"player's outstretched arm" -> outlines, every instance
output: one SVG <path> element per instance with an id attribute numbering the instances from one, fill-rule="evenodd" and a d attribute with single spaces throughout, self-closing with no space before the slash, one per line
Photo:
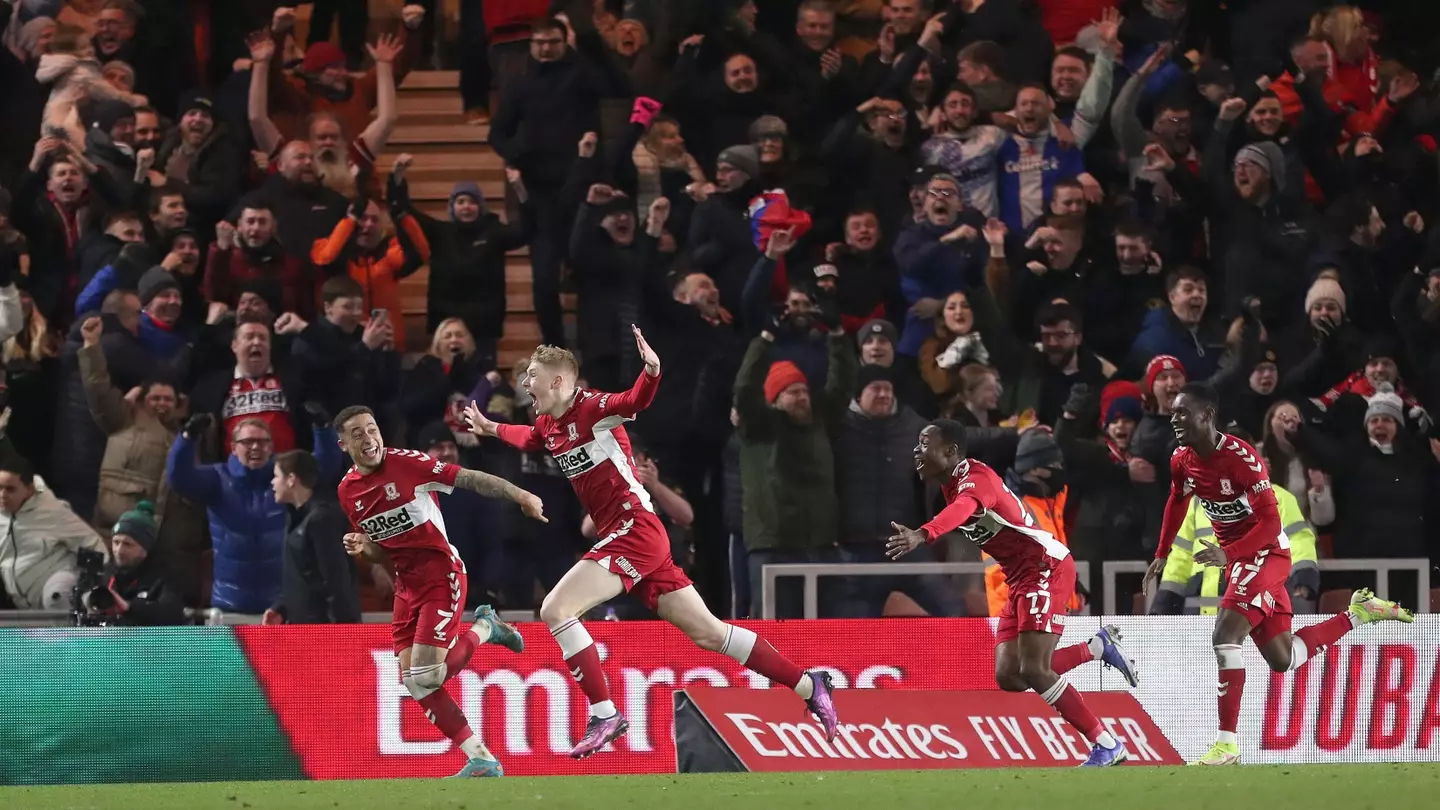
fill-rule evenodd
<path id="1" fill-rule="evenodd" d="M 542 522 L 549 522 L 543 514 L 543 503 L 539 497 L 502 478 L 470 469 L 462 469 L 456 477 L 456 486 L 476 493 L 484 497 L 509 500 L 518 504 L 525 515 Z"/>
<path id="2" fill-rule="evenodd" d="M 532 452 L 542 449 L 544 445 L 534 427 L 528 426 L 497 423 L 487 417 L 476 402 L 472 401 L 461 413 L 474 435 L 482 437 L 496 437 L 508 444 L 526 452 Z"/>

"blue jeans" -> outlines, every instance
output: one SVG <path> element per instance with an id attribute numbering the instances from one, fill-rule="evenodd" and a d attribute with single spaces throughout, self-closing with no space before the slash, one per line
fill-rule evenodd
<path id="1" fill-rule="evenodd" d="M 763 566 L 775 564 L 834 564 L 842 561 L 839 549 L 831 548 L 796 550 L 750 550 L 747 555 L 750 590 L 750 614 L 752 618 L 761 618 L 763 614 Z M 776 580 L 776 619 L 804 618 L 803 579 L 796 577 L 784 577 Z M 837 577 L 821 577 L 818 582 L 818 619 L 837 616 L 838 597 L 841 591 L 841 580 Z"/>
<path id="2" fill-rule="evenodd" d="M 956 617 L 965 615 L 963 599 L 953 587 L 950 578 L 943 575 L 889 575 L 883 576 L 854 576 L 841 579 L 843 588 L 839 601 L 839 615 L 844 618 L 876 618 L 882 615 L 885 603 L 891 592 L 900 592 L 910 597 L 932 616 Z M 883 545 L 878 542 L 871 544 L 841 546 L 840 553 L 843 561 L 849 563 L 887 563 Z M 918 548 L 906 556 L 903 562 L 937 562 L 933 547 L 926 545 Z"/>

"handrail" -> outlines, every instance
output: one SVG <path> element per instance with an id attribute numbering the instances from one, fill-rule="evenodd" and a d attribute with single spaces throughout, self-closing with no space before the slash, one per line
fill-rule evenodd
<path id="1" fill-rule="evenodd" d="M 767 564 L 762 567 L 762 618 L 775 619 L 776 580 L 781 577 L 803 577 L 804 619 L 818 618 L 818 579 L 823 576 L 906 576 L 960 574 L 983 575 L 991 563 L 983 562 L 930 562 L 926 563 L 827 563 Z M 1075 561 L 1077 580 L 1088 592 L 1091 581 L 1090 564 L 1085 561 Z M 1090 613 L 1088 602 L 1079 612 L 1082 616 Z"/>
<path id="2" fill-rule="evenodd" d="M 0 610 L 0 627 L 71 627 L 72 612 L 66 610 Z M 193 625 L 206 626 L 228 626 L 259 625 L 263 615 L 226 612 L 217 608 L 187 608 L 184 615 Z M 497 612 L 501 619 L 508 622 L 524 622 L 537 620 L 534 610 L 506 610 Z M 361 624 L 385 624 L 393 620 L 392 612 L 375 611 L 362 613 Z"/>
<path id="3" fill-rule="evenodd" d="M 1430 560 L 1423 558 L 1354 558 L 1350 559 L 1318 559 L 1318 566 L 1323 571 L 1374 571 L 1376 575 L 1375 595 L 1383 599 L 1389 599 L 1389 575 L 1396 571 L 1414 571 L 1417 576 L 1417 598 L 1412 607 L 1414 613 L 1430 613 Z M 1104 586 L 1103 604 L 1105 615 L 1114 615 L 1116 611 L 1116 573 L 1142 573 L 1150 566 L 1148 561 L 1107 561 L 1102 564 L 1102 579 Z M 1197 604 L 1218 604 L 1219 599 L 1198 599 Z M 1145 609 L 1148 613 L 1153 598 L 1153 594 L 1146 600 Z"/>

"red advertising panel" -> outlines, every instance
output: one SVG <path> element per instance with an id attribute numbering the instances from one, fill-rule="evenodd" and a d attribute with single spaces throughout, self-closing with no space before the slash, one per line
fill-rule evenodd
<path id="1" fill-rule="evenodd" d="M 685 690 L 692 702 L 748 771 L 887 770 L 1073 766 L 1087 758 L 1090 744 L 1034 693 L 891 690 L 849 691 L 836 694 L 842 724 L 836 739 L 828 743 L 815 722 L 797 717 L 793 703 L 779 692 L 699 687 Z M 1084 699 L 1112 734 L 1128 746 L 1132 764 L 1179 765 L 1184 762 L 1155 723 L 1131 694 L 1119 692 L 1087 692 Z"/>
<path id="2" fill-rule="evenodd" d="M 698 649 L 683 634 L 664 622 L 601 622 L 586 625 L 598 645 L 615 703 L 631 724 L 630 733 L 611 749 L 578 763 L 568 758 L 569 747 L 583 732 L 587 707 L 546 627 L 537 623 L 520 626 L 528 647 L 521 656 L 487 644 L 447 686 L 476 729 L 505 765 L 507 773 L 518 775 L 675 772 L 676 760 L 672 731 L 674 691 L 694 684 L 765 689 L 771 685 L 728 657 Z M 380 626 L 237 627 L 237 635 L 276 714 L 310 778 L 347 778 L 445 776 L 459 769 L 464 756 L 426 720 L 401 683 L 388 627 Z M 934 619 L 900 619 L 877 621 L 743 622 L 804 667 L 829 669 L 837 687 L 845 689 L 994 689 L 994 641 L 989 622 Z M 788 689 L 774 688 L 768 696 L 796 722 L 805 715 L 803 703 Z"/>

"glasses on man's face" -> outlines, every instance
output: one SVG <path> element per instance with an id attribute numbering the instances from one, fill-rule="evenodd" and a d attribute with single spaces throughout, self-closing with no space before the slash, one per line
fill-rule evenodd
<path id="1" fill-rule="evenodd" d="M 951 189 L 929 189 L 927 193 L 930 197 L 940 199 L 948 199 L 955 195 Z"/>
<path id="2" fill-rule="evenodd" d="M 244 438 L 242 439 L 237 439 L 235 443 L 240 446 L 247 448 L 256 448 L 269 446 L 273 441 L 269 438 Z"/>

